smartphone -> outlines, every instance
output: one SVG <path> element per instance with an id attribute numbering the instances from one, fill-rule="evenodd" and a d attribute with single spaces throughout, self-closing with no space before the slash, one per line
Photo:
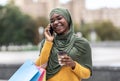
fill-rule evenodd
<path id="1" fill-rule="evenodd" d="M 53 34 L 53 29 L 51 25 L 50 26 L 50 30 L 49 31 L 52 36 Z"/>

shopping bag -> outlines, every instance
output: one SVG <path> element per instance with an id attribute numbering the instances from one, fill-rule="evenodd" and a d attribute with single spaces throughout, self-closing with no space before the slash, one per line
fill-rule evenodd
<path id="1" fill-rule="evenodd" d="M 39 71 L 40 69 L 41 75 L 38 80 L 39 81 L 46 81 L 46 70 L 40 67 L 38 67 Z"/>
<path id="2" fill-rule="evenodd" d="M 36 68 L 36 65 L 30 60 L 28 60 L 18 69 L 8 81 L 38 81 L 38 80 L 40 77 L 42 73 L 43 72 L 39 72 L 41 71 L 39 70 L 37 66 Z M 40 68 L 41 67 L 39 67 L 39 68 Z"/>

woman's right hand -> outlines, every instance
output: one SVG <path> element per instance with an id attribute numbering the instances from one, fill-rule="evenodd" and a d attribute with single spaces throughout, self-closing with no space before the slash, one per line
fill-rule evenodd
<path id="1" fill-rule="evenodd" d="M 50 29 L 50 25 L 49 23 L 45 29 L 44 33 L 46 40 L 52 42 L 54 38 L 54 33 L 52 36 L 49 31 Z"/>

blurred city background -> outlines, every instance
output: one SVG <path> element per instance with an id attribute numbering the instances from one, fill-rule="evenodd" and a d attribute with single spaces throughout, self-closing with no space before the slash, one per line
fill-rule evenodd
<path id="1" fill-rule="evenodd" d="M 90 44 L 92 48 L 93 68 L 93 74 L 91 78 L 84 81 L 120 81 L 120 1 L 118 0 L 99 0 L 101 1 L 93 0 L 0 0 L 0 81 L 7 81 L 20 66 L 22 64 L 28 59 L 35 61 L 39 54 L 39 47 L 41 39 L 44 37 L 43 34 L 44 29 L 47 25 L 49 22 L 49 15 L 50 11 L 54 8 L 59 7 L 67 8 L 71 13 L 74 23 L 74 30 L 76 34 L 80 37 L 84 37 L 90 41 Z"/>

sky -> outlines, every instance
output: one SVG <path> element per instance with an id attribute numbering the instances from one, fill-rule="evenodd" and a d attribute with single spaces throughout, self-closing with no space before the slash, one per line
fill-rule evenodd
<path id="1" fill-rule="evenodd" d="M 105 7 L 110 8 L 120 8 L 120 0 L 86 0 L 86 6 L 89 10 L 89 8 L 92 9 L 96 9 Z"/>
<path id="2" fill-rule="evenodd" d="M 105 7 L 110 8 L 120 8 L 120 0 L 86 0 L 86 8 L 91 9 L 96 9 Z M 8 1 L 6 0 L 0 0 L 0 4 L 4 4 L 3 5 Z M 65 3 L 70 0 L 60 0 L 60 2 Z"/>
<path id="3" fill-rule="evenodd" d="M 5 3 L 6 5 L 7 0 L 0 0 L 0 4 L 4 5 Z"/>

